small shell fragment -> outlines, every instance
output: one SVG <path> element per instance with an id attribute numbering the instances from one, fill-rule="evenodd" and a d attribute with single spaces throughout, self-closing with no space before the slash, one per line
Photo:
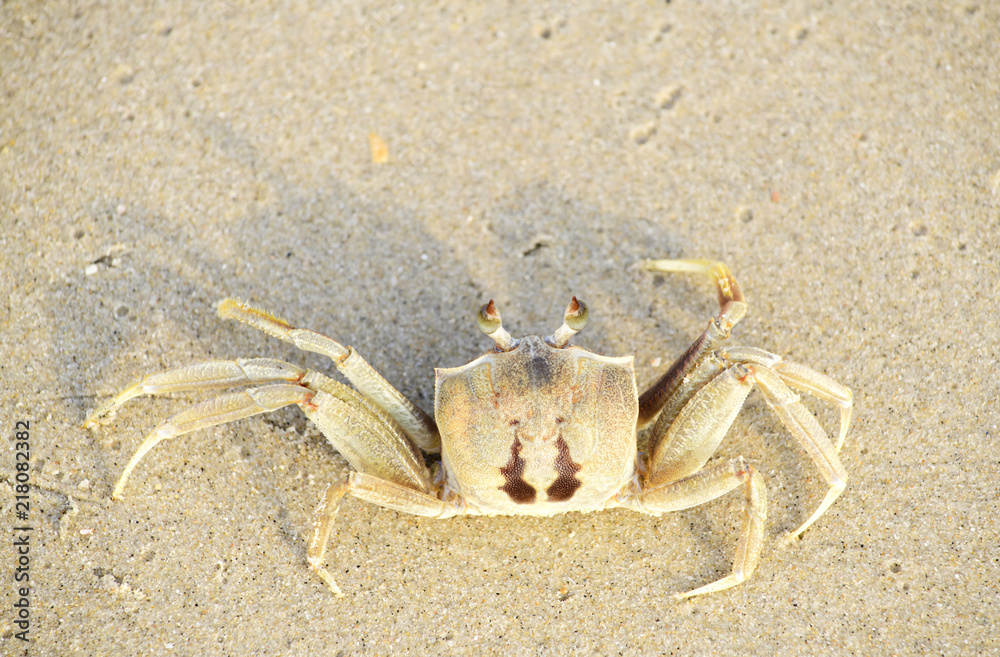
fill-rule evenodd
<path id="1" fill-rule="evenodd" d="M 372 159 L 372 162 L 376 164 L 384 164 L 388 162 L 389 156 L 389 152 L 388 147 L 384 140 L 373 132 L 368 135 Z"/>

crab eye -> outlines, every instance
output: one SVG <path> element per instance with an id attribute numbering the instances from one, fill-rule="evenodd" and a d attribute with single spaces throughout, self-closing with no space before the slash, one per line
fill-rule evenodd
<path id="1" fill-rule="evenodd" d="M 558 348 L 564 347 L 569 343 L 570 338 L 585 327 L 589 317 L 589 313 L 586 304 L 578 300 L 574 295 L 564 314 L 564 322 L 548 340 L 554 346 Z"/>
<path id="2" fill-rule="evenodd" d="M 571 302 L 567 308 L 564 315 L 564 320 L 568 327 L 577 332 L 581 331 L 587 324 L 589 317 L 589 312 L 586 304 L 579 300 L 573 295 Z"/>
<path id="3" fill-rule="evenodd" d="M 481 331 L 493 339 L 502 351 L 508 351 L 515 346 L 512 338 L 508 332 L 503 328 L 501 315 L 491 298 L 488 303 L 482 306 L 477 314 L 477 323 Z"/>

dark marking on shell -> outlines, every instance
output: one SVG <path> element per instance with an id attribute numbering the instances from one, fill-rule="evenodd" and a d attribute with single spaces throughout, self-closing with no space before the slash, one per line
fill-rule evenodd
<path id="1" fill-rule="evenodd" d="M 532 388 L 536 389 L 547 386 L 551 383 L 553 374 L 551 368 L 551 364 L 544 356 L 536 355 L 529 360 L 527 366 L 529 382 Z"/>
<path id="2" fill-rule="evenodd" d="M 557 478 L 546 490 L 548 499 L 554 501 L 565 501 L 571 498 L 582 484 L 574 475 L 582 469 L 581 465 L 572 461 L 567 443 L 561 436 L 557 439 L 558 454 L 554 464 L 554 468 L 558 474 Z"/>
<path id="3" fill-rule="evenodd" d="M 511 447 L 511 457 L 507 464 L 499 469 L 507 482 L 498 489 L 507 494 L 514 503 L 521 504 L 529 504 L 534 502 L 536 497 L 536 489 L 523 479 L 525 467 L 525 460 L 519 456 L 522 446 L 516 437 Z"/>

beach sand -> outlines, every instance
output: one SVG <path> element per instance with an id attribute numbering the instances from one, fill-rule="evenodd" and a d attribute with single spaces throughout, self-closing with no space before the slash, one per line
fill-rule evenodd
<path id="1" fill-rule="evenodd" d="M 997 455 L 1000 264 L 1000 13 L 992 2 L 940 8 L 797 2 L 741 5 L 680 2 L 544 4 L 190 3 L 168 0 L 153 4 L 7 2 L 0 9 L 0 345 L 3 351 L 0 527 L 30 525 L 30 644 L 16 638 L 14 550 L 2 549 L 0 652 L 6 655 L 634 655 L 967 655 L 1000 654 Z M 855 391 L 856 416 L 840 457 L 850 477 L 845 494 L 798 542 L 780 543 L 819 503 L 828 488 L 809 459 L 755 391 L 718 453 L 744 456 L 765 476 L 770 500 L 766 541 L 757 574 L 737 588 L 679 603 L 672 596 L 728 574 L 739 529 L 741 494 L 655 519 L 622 510 L 551 517 L 422 519 L 348 499 L 339 517 L 327 563 L 346 594 L 336 599 L 305 563 L 314 510 L 328 484 L 345 476 L 347 465 L 296 408 L 182 436 L 158 446 L 137 466 L 119 502 L 108 498 L 127 461 L 157 422 L 209 393 L 132 400 L 105 427 L 81 429 L 89 411 L 145 374 L 206 359 L 269 356 L 334 374 L 333 363 L 216 316 L 217 301 L 237 295 L 353 346 L 419 407 L 433 411 L 434 368 L 462 365 L 493 345 L 475 326 L 475 311 L 493 297 L 513 335 L 551 334 L 572 294 L 588 303 L 592 320 L 574 343 L 606 355 L 634 355 L 639 386 L 651 384 L 701 331 L 718 307 L 707 279 L 645 272 L 636 263 L 650 257 L 708 258 L 729 264 L 751 304 L 732 341 L 774 351 L 835 378 Z M 30 515 L 16 519 L 15 422 L 30 422 Z M 838 414 L 823 403 L 805 401 L 833 433 Z M 373 162 L 370 133 L 386 144 L 388 161 Z"/>

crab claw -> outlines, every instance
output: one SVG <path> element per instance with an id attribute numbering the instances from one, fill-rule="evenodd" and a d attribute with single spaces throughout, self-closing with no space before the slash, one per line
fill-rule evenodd
<path id="1" fill-rule="evenodd" d="M 477 324 L 482 332 L 493 339 L 502 351 L 508 351 L 514 346 L 514 342 L 510 334 L 503 328 L 502 323 L 501 316 L 492 299 L 489 302 L 481 307 L 477 315 Z"/>
<path id="2" fill-rule="evenodd" d="M 586 326 L 589 316 L 588 310 L 586 304 L 578 300 L 574 295 L 566 310 L 564 316 L 564 323 L 548 340 L 554 347 L 561 348 L 567 345 L 570 338 Z"/>

